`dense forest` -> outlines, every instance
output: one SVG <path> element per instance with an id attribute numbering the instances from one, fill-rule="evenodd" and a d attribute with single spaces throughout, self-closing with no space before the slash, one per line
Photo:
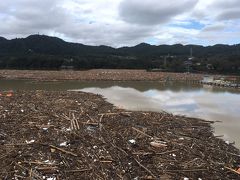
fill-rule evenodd
<path id="1" fill-rule="evenodd" d="M 0 69 L 50 69 L 48 70 L 73 69 L 77 70 L 80 69 L 107 68 L 116 69 L 114 68 L 135 69 L 142 69 L 181 72 L 189 71 L 196 72 L 222 73 L 229 74 L 240 74 L 240 44 L 236 45 L 216 45 L 212 46 L 186 45 L 177 44 L 173 45 L 160 45 L 158 46 L 142 43 L 133 47 L 128 47 L 114 48 L 106 46 L 91 46 L 75 43 L 70 43 L 56 37 L 51 37 L 43 35 L 32 35 L 26 38 L 19 38 L 10 40 L 0 37 Z M 191 57 L 190 53 L 191 49 L 193 53 Z"/>

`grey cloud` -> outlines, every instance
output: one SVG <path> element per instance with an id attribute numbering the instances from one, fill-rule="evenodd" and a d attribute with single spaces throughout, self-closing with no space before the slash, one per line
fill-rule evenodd
<path id="1" fill-rule="evenodd" d="M 228 10 L 218 15 L 217 19 L 220 20 L 229 20 L 240 19 L 240 8 L 238 9 L 234 9 Z"/>
<path id="2" fill-rule="evenodd" d="M 211 4 L 210 5 L 210 6 L 215 8 L 224 10 L 229 9 L 235 8 L 240 6 L 240 1 L 238 0 L 226 0 L 228 1 L 224 0 L 216 0 Z"/>
<path id="3" fill-rule="evenodd" d="M 42 1 L 36 0 L 13 0 L 11 1 L 1 2 L 2 4 L 0 8 L 4 8 L 4 10 L 0 12 L 0 20 L 5 22 L 4 25 L 0 27 L 0 34 L 10 36 L 15 33 L 15 35 L 28 33 L 29 34 L 40 32 L 52 31 L 57 27 L 62 25 L 66 22 L 67 18 L 66 12 L 59 6 L 58 7 L 58 2 L 61 2 L 61 0 L 57 1 L 58 0 L 47 1 L 49 0 L 40 0 Z"/>
<path id="4" fill-rule="evenodd" d="M 214 25 L 209 25 L 205 27 L 202 31 L 210 32 L 213 31 L 217 31 L 224 30 L 226 28 L 226 24 L 212 24 Z"/>
<path id="5" fill-rule="evenodd" d="M 205 6 L 204 6 L 199 9 L 195 9 L 193 13 L 194 16 L 199 19 L 210 19 L 214 20 L 219 21 L 231 20 L 240 19 L 240 1 L 238 0 L 212 0 L 210 4 L 206 3 Z M 198 2 L 201 4 L 204 4 L 203 1 L 204 0 Z M 196 7 L 198 7 L 197 5 Z"/>
<path id="6" fill-rule="evenodd" d="M 219 12 L 216 18 L 218 20 L 229 20 L 240 19 L 240 1 L 238 0 L 227 0 L 229 1 L 223 0 L 219 0 L 217 1 L 216 1 L 211 5 L 213 9 L 214 8 L 219 10 Z"/>
<path id="7" fill-rule="evenodd" d="M 94 45 L 98 45 L 102 44 L 107 45 L 118 47 L 128 45 L 135 45 L 137 44 L 145 41 L 145 38 L 153 36 L 154 29 L 153 28 L 145 27 L 134 25 L 122 24 L 108 25 L 104 25 L 96 23 L 92 23 L 94 24 L 81 24 L 72 26 L 69 30 L 66 25 L 65 27 L 58 30 L 59 33 L 65 34 L 69 37 L 73 39 L 77 39 L 80 42 L 86 44 Z"/>
<path id="8" fill-rule="evenodd" d="M 168 21 L 173 17 L 177 15 L 181 14 L 190 10 L 197 4 L 198 0 L 186 0 L 176 1 L 154 0 L 142 1 L 136 0 L 124 0 L 120 3 L 119 8 L 119 14 L 121 18 L 125 21 L 129 23 L 141 24 L 146 25 L 155 25 L 167 22 Z"/>
<path id="9" fill-rule="evenodd" d="M 89 24 L 90 19 L 86 14 L 86 10 L 73 15 L 67 12 L 59 4 L 63 0 L 55 0 L 51 1 L 47 0 L 13 0 L 1 5 L 1 7 L 5 7 L 4 16 L 0 14 L 0 20 L 5 22 L 4 26 L 0 26 L 0 36 L 4 36 L 8 38 L 23 37 L 37 33 L 51 35 L 56 35 L 64 38 L 70 41 L 93 45 L 97 45 L 101 44 L 108 45 L 119 46 L 139 43 L 144 41 L 146 37 L 151 36 L 154 30 L 151 28 L 128 24 L 120 22 L 114 22 L 107 24 L 94 22 Z M 93 13 L 89 11 L 88 13 Z"/>

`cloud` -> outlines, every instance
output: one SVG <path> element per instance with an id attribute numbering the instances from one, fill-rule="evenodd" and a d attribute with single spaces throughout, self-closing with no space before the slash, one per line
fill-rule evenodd
<path id="1" fill-rule="evenodd" d="M 196 6 L 196 7 L 194 10 L 193 15 L 197 17 L 198 19 L 202 19 L 215 20 L 219 21 L 230 20 L 239 19 L 240 17 L 240 12 L 239 14 L 240 8 L 240 1 L 238 0 L 227 0 L 229 1 L 223 0 L 207 0 L 209 1 L 200 0 Z"/>
<path id="2" fill-rule="evenodd" d="M 240 23 L 238 22 L 232 22 L 226 21 L 228 22 L 221 22 L 214 24 L 206 26 L 203 30 L 198 33 L 196 37 L 199 39 L 202 39 L 206 42 L 204 43 L 210 45 L 217 44 L 238 44 L 240 39 L 237 37 L 240 37 Z"/>
<path id="3" fill-rule="evenodd" d="M 62 26 L 58 31 L 64 34 L 66 34 L 71 38 L 87 44 L 93 45 L 97 45 L 101 44 L 115 46 L 113 47 L 118 47 L 128 45 L 135 45 L 139 43 L 144 42 L 146 37 L 153 36 L 154 32 L 152 31 L 154 30 L 149 28 L 136 25 L 130 25 L 123 23 L 107 24 L 95 23 L 89 24 L 81 23 L 83 24 L 72 25 L 70 29 L 66 26 L 62 28 Z"/>
<path id="4" fill-rule="evenodd" d="M 63 25 L 67 20 L 67 12 L 63 10 L 64 9 L 57 5 L 62 1 L 52 0 L 53 1 L 43 0 L 40 1 L 36 0 L 11 0 L 13 1 L 2 2 L 1 9 L 3 9 L 0 14 L 0 21 L 4 22 L 0 28 L 0 33 L 9 36 L 24 35 L 41 32 L 45 32 L 47 33 L 54 30 L 56 28 Z"/>
<path id="5" fill-rule="evenodd" d="M 119 14 L 123 20 L 129 23 L 148 25 L 157 25 L 168 22 L 172 18 L 177 15 L 186 12 L 190 10 L 195 6 L 198 1 L 199 0 L 186 0 L 176 1 L 154 0 L 142 1 L 136 0 L 124 0 L 120 3 L 119 10 Z"/>
<path id="6" fill-rule="evenodd" d="M 239 43 L 240 21 L 240 1 L 238 0 L 176 0 L 177 1 L 153 0 L 142 1 L 136 0 L 61 0 L 10 0 L 0 2 L 0 19 L 1 23 L 0 30 L 0 35 L 8 38 L 23 37 L 37 33 L 60 37 L 68 41 L 77 42 L 92 45 L 109 45 L 117 47 L 122 46 L 131 46 L 143 42 L 155 44 L 173 44 L 177 43 L 190 44 L 200 44 L 207 45 L 215 43 L 228 43 L 232 44 Z"/>
<path id="7" fill-rule="evenodd" d="M 222 23 L 218 23 L 214 24 L 208 25 L 201 31 L 210 32 L 211 31 L 212 32 L 224 30 L 226 28 L 226 24 Z"/>
<path id="8" fill-rule="evenodd" d="M 218 15 L 217 19 L 222 20 L 229 20 L 240 19 L 240 15 L 239 11 L 240 13 L 240 8 L 238 9 L 234 9 L 228 10 Z"/>

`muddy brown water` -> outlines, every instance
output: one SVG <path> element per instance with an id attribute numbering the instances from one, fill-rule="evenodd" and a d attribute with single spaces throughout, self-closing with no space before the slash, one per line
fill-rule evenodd
<path id="1" fill-rule="evenodd" d="M 228 142 L 235 142 L 236 147 L 240 148 L 240 90 L 214 87 L 196 84 L 177 83 L 143 82 L 82 82 L 76 81 L 54 82 L 37 82 L 22 80 L 0 80 L 0 91 L 15 90 L 79 90 L 103 95 L 111 103 L 119 107 L 130 110 L 137 110 L 161 112 L 163 110 L 174 114 L 195 117 L 213 121 L 223 121 L 214 124 L 215 132 L 216 135 L 224 135 L 224 139 Z"/>

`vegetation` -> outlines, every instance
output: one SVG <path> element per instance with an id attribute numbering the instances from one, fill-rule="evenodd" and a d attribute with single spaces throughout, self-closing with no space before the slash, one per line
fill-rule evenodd
<path id="1" fill-rule="evenodd" d="M 191 66 L 191 71 L 198 72 L 219 73 L 240 74 L 240 44 L 236 45 L 219 45 L 209 46 L 187 45 L 185 46 L 180 44 L 172 45 L 162 45 L 156 46 L 143 43 L 133 47 L 114 48 L 106 46 L 89 46 L 81 44 L 66 42 L 58 38 L 41 35 L 32 35 L 26 38 L 8 40 L 4 38 L 0 37 L 0 69 L 59 69 L 69 67 L 76 69 L 110 68 L 113 69 L 161 69 L 166 71 L 185 72 L 187 68 L 186 61 L 190 55 L 190 49 L 193 48 L 193 58 Z"/>

